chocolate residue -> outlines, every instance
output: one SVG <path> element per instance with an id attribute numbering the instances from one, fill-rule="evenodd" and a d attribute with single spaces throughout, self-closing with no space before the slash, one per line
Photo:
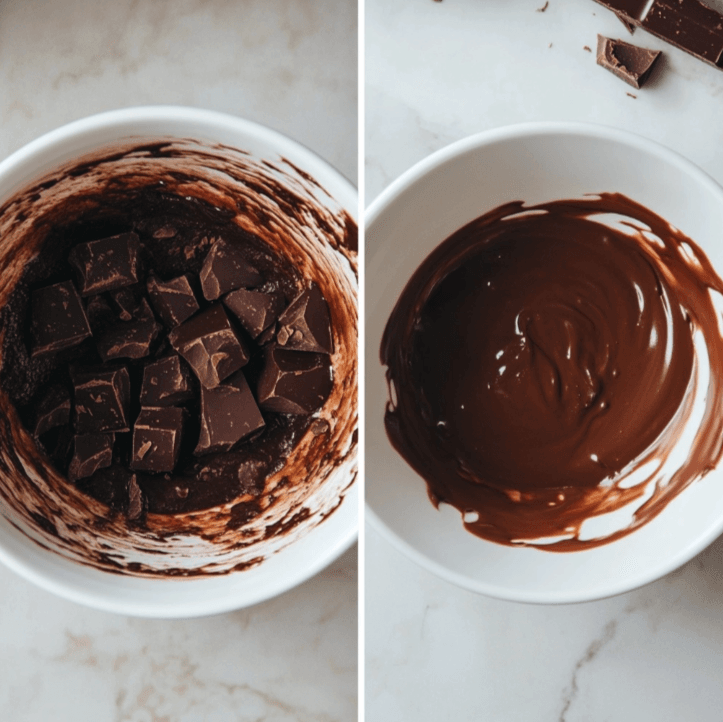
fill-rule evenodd
<path id="1" fill-rule="evenodd" d="M 317 416 L 329 424 L 329 433 L 319 436 L 308 430 L 314 419 L 306 419 L 283 454 L 272 462 L 263 489 L 246 475 L 242 465 L 234 464 L 238 494 L 230 500 L 209 498 L 206 510 L 190 512 L 185 489 L 172 478 L 157 483 L 178 486 L 176 513 L 155 513 L 150 490 L 148 512 L 138 507 L 131 484 L 125 497 L 95 501 L 61 476 L 24 428 L 15 407 L 4 388 L 0 393 L 0 497 L 6 517 L 31 538 L 74 560 L 110 571 L 143 575 L 187 576 L 224 573 L 254 565 L 312 529 L 343 497 L 356 475 L 357 361 L 356 255 L 347 245 L 350 217 L 321 187 L 283 161 L 257 161 L 244 151 L 202 144 L 192 140 L 158 139 L 116 145 L 57 169 L 6 202 L 0 210 L 0 305 L 5 308 L 12 294 L 21 295 L 26 269 L 43 266 L 41 260 L 65 254 L 57 231 L 94 217 L 101 226 L 113 221 L 113 205 L 160 197 L 165 205 L 178 198 L 236 226 L 239 233 L 257 237 L 268 249 L 269 264 L 279 256 L 298 272 L 284 282 L 299 285 L 301 279 L 315 282 L 329 304 L 333 331 L 333 390 Z M 158 226 L 147 229 L 146 241 L 177 247 L 183 264 L 201 262 L 212 242 L 186 242 L 168 219 L 154 218 Z M 125 517 L 129 509 L 145 523 L 129 525 Z M 1 336 L 23 331 L 4 323 Z M 13 389 L 15 400 L 23 396 L 22 389 Z M 282 494 L 276 487 L 288 478 Z M 33 397 L 31 382 L 25 403 Z M 6 363 L 4 342 L 1 364 Z"/>
<path id="2" fill-rule="evenodd" d="M 535 546 L 552 551 L 580 550 L 616 540 L 656 517 L 677 494 L 717 465 L 723 452 L 723 344 L 718 319 L 723 302 L 723 283 L 698 245 L 650 210 L 617 193 L 576 200 L 566 200 L 526 207 L 520 201 L 498 207 L 457 231 L 431 253 L 408 282 L 389 319 L 382 342 L 381 359 L 386 366 L 391 398 L 385 415 L 386 432 L 397 451 L 426 481 L 433 504 L 448 503 L 462 512 L 464 526 L 475 535 L 503 544 Z"/>

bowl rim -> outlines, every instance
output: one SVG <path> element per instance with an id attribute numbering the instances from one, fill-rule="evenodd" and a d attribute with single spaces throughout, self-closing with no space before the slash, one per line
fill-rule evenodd
<path id="1" fill-rule="evenodd" d="M 128 106 L 87 116 L 50 130 L 20 147 L 0 162 L 0 177 L 19 171 L 27 164 L 41 164 L 44 154 L 88 133 L 106 133 L 110 137 L 94 146 L 99 149 L 114 142 L 135 137 L 152 137 L 154 133 L 134 133 L 131 126 L 138 123 L 171 124 L 181 122 L 252 136 L 272 146 L 278 155 L 290 158 L 304 168 L 312 167 L 315 179 L 326 189 L 328 180 L 334 183 L 334 199 L 357 222 L 359 217 L 359 196 L 355 185 L 327 161 L 303 144 L 278 131 L 256 122 L 218 111 L 175 105 Z M 358 538 L 359 516 L 359 475 L 345 494 L 345 503 L 355 505 L 353 521 L 307 565 L 296 567 L 273 583 L 265 583 L 262 590 L 234 590 L 223 596 L 177 601 L 171 606 L 146 600 L 140 601 L 116 598 L 103 590 L 89 589 L 62 575 L 32 563 L 28 556 L 0 541 L 0 562 L 23 578 L 43 589 L 65 599 L 103 611 L 149 618 L 187 618 L 211 615 L 251 606 L 275 597 L 301 584 L 317 574 L 348 550 Z M 180 578 L 135 578 L 148 585 L 169 584 L 178 585 L 200 585 L 208 579 L 218 581 L 222 576 Z M 182 134 L 171 132 L 157 132 L 158 137 L 193 138 L 195 133 Z M 92 570 L 106 580 L 118 576 L 109 572 Z M 283 555 L 285 549 L 281 549 L 272 556 Z M 62 562 L 76 563 L 61 556 Z M 118 132 L 115 139 L 110 138 L 114 130 Z"/>
<path id="2" fill-rule="evenodd" d="M 520 123 L 486 130 L 466 137 L 445 146 L 422 159 L 399 176 L 377 196 L 367 208 L 363 217 L 365 233 L 369 231 L 388 208 L 401 196 L 429 173 L 455 159 L 479 148 L 501 142 L 539 136 L 564 136 L 608 140 L 645 152 L 681 170 L 719 199 L 723 207 L 723 187 L 707 173 L 681 154 L 659 143 L 639 134 L 607 125 L 585 122 L 545 121 Z M 571 604 L 603 599 L 619 595 L 647 585 L 674 571 L 692 559 L 723 534 L 723 516 L 705 532 L 666 561 L 636 576 L 633 580 L 585 587 L 577 592 L 526 592 L 488 583 L 451 570 L 442 564 L 433 560 L 396 534 L 382 519 L 366 500 L 365 505 L 365 519 L 372 528 L 407 557 L 426 570 L 455 585 L 473 592 L 508 601 L 536 604 Z M 480 540 L 488 545 L 494 542 Z"/>

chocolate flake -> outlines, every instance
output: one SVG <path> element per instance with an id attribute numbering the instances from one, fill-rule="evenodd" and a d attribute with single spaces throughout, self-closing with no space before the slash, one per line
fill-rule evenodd
<path id="1" fill-rule="evenodd" d="M 164 283 L 153 277 L 148 280 L 147 285 L 149 296 L 154 307 L 166 327 L 173 328 L 184 322 L 199 310 L 199 306 L 187 276 L 183 275 Z"/>
<path id="2" fill-rule="evenodd" d="M 126 367 L 99 367 L 79 369 L 71 373 L 74 386 L 76 426 L 76 432 L 80 435 L 113 431 L 129 431 L 130 381 Z"/>
<path id="3" fill-rule="evenodd" d="M 214 300 L 231 291 L 240 288 L 256 287 L 262 283 L 263 279 L 257 270 L 247 262 L 239 250 L 220 238 L 214 244 L 206 257 L 200 274 L 200 278 L 203 294 L 207 300 Z"/>
<path id="4" fill-rule="evenodd" d="M 74 453 L 68 471 L 68 478 L 74 481 L 91 476 L 98 470 L 110 466 L 112 462 L 114 440 L 115 434 L 94 434 L 76 435 L 74 441 Z"/>
<path id="5" fill-rule="evenodd" d="M 134 233 L 124 233 L 111 237 L 76 245 L 69 253 L 68 260 L 77 271 L 82 297 L 112 290 L 137 283 L 139 279 L 138 257 L 139 245 L 138 236 Z"/>
<path id="6" fill-rule="evenodd" d="M 225 306 L 231 310 L 239 320 L 244 329 L 255 339 L 276 320 L 284 307 L 285 303 L 282 293 L 265 293 L 243 289 L 238 289 L 225 296 L 223 300 Z"/>
<path id="7" fill-rule="evenodd" d="M 32 292 L 32 333 L 34 340 L 32 356 L 55 352 L 78 345 L 92 334 L 81 300 L 72 282 L 64 281 Z"/>
<path id="8" fill-rule="evenodd" d="M 300 293 L 281 315 L 278 320 L 279 327 L 277 333 L 278 343 L 286 349 L 328 354 L 333 352 L 333 346 L 329 308 L 317 285 L 313 284 L 310 288 Z"/>
<path id="9" fill-rule="evenodd" d="M 174 471 L 180 451 L 185 417 L 185 412 L 182 408 L 170 407 L 143 407 L 135 423 L 133 433 L 133 451 L 130 465 L 132 469 L 159 473 Z"/>
<path id="10" fill-rule="evenodd" d="M 190 373 L 178 355 L 174 354 L 147 365 L 144 369 L 143 380 L 140 395 L 140 401 L 143 406 L 163 406 L 179 404 L 191 398 L 193 394 L 191 384 Z"/>
<path id="11" fill-rule="evenodd" d="M 597 49 L 597 64 L 605 68 L 630 85 L 638 89 L 643 85 L 650 75 L 655 64 L 662 52 L 641 48 L 621 40 L 614 40 L 598 34 Z"/>

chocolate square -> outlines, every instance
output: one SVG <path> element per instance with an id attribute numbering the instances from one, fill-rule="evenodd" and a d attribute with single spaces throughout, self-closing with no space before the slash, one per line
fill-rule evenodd
<path id="1" fill-rule="evenodd" d="M 112 290 L 137 283 L 139 279 L 139 241 L 136 233 L 124 233 L 115 236 L 76 245 L 69 253 L 68 260 L 77 272 L 81 295 L 86 296 Z"/>
<path id="2" fill-rule="evenodd" d="M 164 283 L 153 277 L 149 279 L 147 283 L 148 293 L 152 304 L 162 321 L 169 329 L 181 324 L 199 310 L 199 306 L 187 276 L 184 275 Z"/>
<path id="3" fill-rule="evenodd" d="M 284 296 L 279 293 L 266 293 L 243 289 L 238 289 L 226 295 L 223 300 L 227 308 L 231 310 L 251 337 L 255 339 L 275 321 L 283 309 L 285 304 Z"/>
<path id="4" fill-rule="evenodd" d="M 278 320 L 277 342 L 286 349 L 329 354 L 333 352 L 333 343 L 331 333 L 331 325 L 329 307 L 317 285 L 313 284 L 310 288 L 300 293 L 280 316 Z"/>
<path id="5" fill-rule="evenodd" d="M 74 386 L 75 406 L 75 432 L 82 435 L 114 431 L 129 431 L 130 381 L 126 367 L 97 367 L 74 370 L 71 374 Z"/>
<path id="6" fill-rule="evenodd" d="M 223 380 L 243 366 L 249 361 L 249 352 L 236 334 L 222 305 L 217 303 L 173 330 L 169 335 L 170 342 L 174 348 L 189 364 L 203 386 L 213 388 L 220 384 Z"/>
<path id="7" fill-rule="evenodd" d="M 174 354 L 147 365 L 144 370 L 140 399 L 142 405 L 155 407 L 179 404 L 193 397 L 190 374 L 185 365 L 177 355 Z"/>
<path id="8" fill-rule="evenodd" d="M 130 467 L 136 470 L 159 473 L 170 472 L 174 470 L 180 452 L 185 416 L 185 412 L 182 408 L 170 407 L 143 407 L 135 423 L 133 433 L 133 447 Z"/>
<path id="9" fill-rule="evenodd" d="M 109 467 L 112 462 L 113 449 L 115 434 L 96 434 L 76 435 L 74 439 L 74 453 L 68 469 L 68 478 L 74 481 L 91 476 L 99 469 Z"/>
<path id="10" fill-rule="evenodd" d="M 597 64 L 605 68 L 633 87 L 638 89 L 642 87 L 652 71 L 654 65 L 662 51 L 654 51 L 639 47 L 623 41 L 613 39 L 598 35 L 597 52 Z"/>
<path id="11" fill-rule="evenodd" d="M 93 335 L 80 298 L 72 282 L 64 281 L 32 292 L 31 308 L 32 318 L 31 324 L 34 341 L 32 356 L 55 352 L 78 345 L 84 340 Z"/>
<path id="12" fill-rule="evenodd" d="M 239 441 L 253 432 L 263 427 L 265 423 L 243 373 L 239 371 L 223 384 L 211 389 L 201 387 L 201 432 L 194 454 L 198 455 L 229 450 Z"/>
<path id="13" fill-rule="evenodd" d="M 212 247 L 206 257 L 201 271 L 199 275 L 204 296 L 208 300 L 214 300 L 231 291 L 240 288 L 255 287 L 263 283 L 263 278 L 255 268 L 245 260 L 240 250 L 220 238 Z"/>

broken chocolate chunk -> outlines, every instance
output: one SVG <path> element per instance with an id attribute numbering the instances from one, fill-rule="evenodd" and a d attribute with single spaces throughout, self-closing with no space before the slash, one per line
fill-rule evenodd
<path id="1" fill-rule="evenodd" d="M 236 316 L 246 331 L 255 339 L 276 320 L 284 307 L 285 303 L 282 293 L 265 293 L 243 289 L 238 289 L 225 296 L 223 302 Z"/>
<path id="2" fill-rule="evenodd" d="M 163 322 L 169 329 L 181 324 L 199 310 L 199 306 L 187 276 L 181 276 L 164 283 L 155 278 L 150 278 L 147 283 L 149 296 L 154 307 Z"/>
<path id="3" fill-rule="evenodd" d="M 194 452 L 196 455 L 229 450 L 239 441 L 253 432 L 263 427 L 265 423 L 243 373 L 239 371 L 223 384 L 212 389 L 201 388 L 201 430 L 198 444 Z"/>
<path id="4" fill-rule="evenodd" d="M 169 472 L 173 471 L 177 462 L 180 451 L 185 417 L 185 412 L 182 408 L 170 407 L 143 407 L 135 423 L 133 433 L 133 448 L 130 466 L 134 469 L 158 473 Z"/>
<path id="5" fill-rule="evenodd" d="M 223 380 L 249 362 L 249 352 L 236 334 L 222 305 L 215 304 L 202 313 L 198 314 L 173 330 L 169 335 L 170 342 L 174 348 L 189 364 L 203 386 L 207 388 L 213 388 L 219 385 Z"/>
<path id="6" fill-rule="evenodd" d="M 126 367 L 97 367 L 78 369 L 71 372 L 74 387 L 75 403 L 75 419 L 76 433 L 81 435 L 115 431 L 129 431 L 130 381 Z"/>
<path id="7" fill-rule="evenodd" d="M 274 343 L 264 349 L 264 366 L 259 380 L 257 397 L 259 405 L 265 411 L 293 414 L 308 414 L 320 408 L 329 396 L 333 385 L 331 364 L 327 355 L 285 350 Z"/>
<path id="8" fill-rule="evenodd" d="M 119 324 L 109 329 L 98 338 L 96 344 L 99 353 L 103 361 L 107 361 L 120 358 L 139 359 L 150 355 L 153 344 L 160 333 L 161 329 L 160 325 L 151 319 Z"/>
<path id="9" fill-rule="evenodd" d="M 153 313 L 146 299 L 138 287 L 126 287 L 110 293 L 111 298 L 118 311 L 118 316 L 121 321 L 128 322 L 132 320 L 148 320 L 154 318 Z"/>
<path id="10" fill-rule="evenodd" d="M 143 380 L 140 395 L 140 401 L 143 406 L 163 406 L 179 404 L 191 398 L 193 394 L 191 383 L 190 374 L 185 365 L 177 355 L 174 354 L 147 365 L 144 369 Z"/>
<path id="11" fill-rule="evenodd" d="M 263 282 L 263 278 L 256 269 L 245 260 L 239 249 L 219 238 L 206 256 L 200 275 L 200 279 L 203 293 L 207 300 L 214 300 L 231 291 L 240 288 L 256 287 Z"/>
<path id="12" fill-rule="evenodd" d="M 103 295 L 95 295 L 86 300 L 86 315 L 90 324 L 91 328 L 94 333 L 104 330 L 107 326 L 117 322 L 117 315 Z"/>
<path id="13" fill-rule="evenodd" d="M 277 341 L 283 347 L 290 350 L 304 351 L 320 353 L 333 353 L 329 307 L 318 287 L 314 283 L 310 288 L 299 294 L 278 319 Z"/>
<path id="14" fill-rule="evenodd" d="M 55 352 L 78 345 L 92 334 L 80 297 L 71 281 L 64 281 L 32 292 L 32 333 L 34 340 L 32 356 Z"/>
<path id="15" fill-rule="evenodd" d="M 139 261 L 138 257 L 139 245 L 138 236 L 134 233 L 124 233 L 109 238 L 78 244 L 69 253 L 68 260 L 77 271 L 81 296 L 87 296 L 138 283 Z"/>
<path id="16" fill-rule="evenodd" d="M 633 87 L 640 88 L 648 78 L 661 52 L 641 48 L 621 40 L 616 40 L 598 35 L 597 50 L 597 63 Z"/>
<path id="17" fill-rule="evenodd" d="M 36 420 L 34 432 L 35 436 L 39 437 L 56 427 L 65 425 L 70 422 L 71 406 L 70 394 L 66 388 L 60 385 L 56 385 L 49 388 L 38 404 L 36 415 Z"/>
<path id="18" fill-rule="evenodd" d="M 147 506 L 147 500 L 138 483 L 136 475 L 132 474 L 128 480 L 127 489 L 127 497 L 126 516 L 129 521 L 134 521 L 139 519 L 142 515 Z"/>
<path id="19" fill-rule="evenodd" d="M 112 462 L 114 438 L 114 434 L 94 434 L 76 435 L 74 441 L 74 453 L 68 471 L 68 478 L 74 481 L 91 476 L 99 469 L 110 466 Z"/>

